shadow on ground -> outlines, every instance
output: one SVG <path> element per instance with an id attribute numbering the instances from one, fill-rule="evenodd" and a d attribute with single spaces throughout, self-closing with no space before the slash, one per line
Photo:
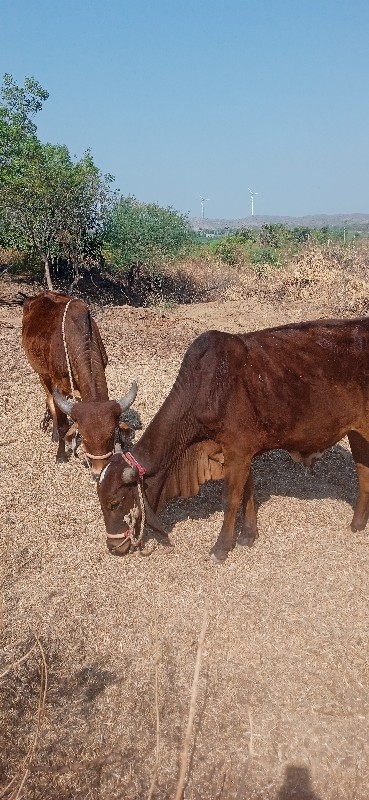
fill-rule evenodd
<path id="1" fill-rule="evenodd" d="M 256 505 L 258 509 L 273 496 L 293 497 L 304 500 L 336 499 L 345 501 L 353 508 L 356 500 L 357 490 L 356 470 L 350 451 L 338 444 L 325 452 L 321 459 L 311 468 L 306 468 L 302 465 L 294 462 L 286 451 L 274 450 L 256 457 L 253 464 Z M 222 501 L 222 481 L 205 483 L 196 497 L 185 499 L 177 498 L 170 501 L 161 516 L 169 533 L 177 522 L 187 519 L 203 519 L 223 510 Z M 235 531 L 239 532 L 241 522 L 239 521 Z"/>

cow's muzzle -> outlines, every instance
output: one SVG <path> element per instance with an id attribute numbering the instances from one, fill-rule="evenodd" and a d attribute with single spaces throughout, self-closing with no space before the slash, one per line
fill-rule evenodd
<path id="1" fill-rule="evenodd" d="M 139 483 L 136 488 L 137 493 L 138 505 L 135 503 L 128 513 L 124 516 L 123 520 L 127 527 L 122 533 L 112 534 L 107 533 L 107 545 L 110 552 L 116 555 L 124 555 L 129 552 L 137 549 L 141 550 L 146 516 L 145 511 L 145 506 L 142 488 Z"/>

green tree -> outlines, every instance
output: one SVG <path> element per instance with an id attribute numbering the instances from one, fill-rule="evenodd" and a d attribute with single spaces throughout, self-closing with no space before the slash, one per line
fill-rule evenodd
<path id="1" fill-rule="evenodd" d="M 266 224 L 261 225 L 260 234 L 260 241 L 261 245 L 268 247 L 283 247 L 286 243 L 288 233 L 286 227 L 282 223 Z"/>
<path id="2" fill-rule="evenodd" d="M 14 171 L 19 172 L 30 148 L 37 141 L 36 134 L 36 126 L 32 119 L 42 107 L 43 102 L 48 98 L 48 94 L 34 78 L 26 78 L 24 88 L 17 87 L 11 75 L 5 74 L 1 90 L 0 115 L 0 188 L 12 178 Z"/>
<path id="3" fill-rule="evenodd" d="M 309 242 L 311 235 L 311 230 L 307 227 L 301 226 L 297 226 L 288 232 L 288 237 L 291 242 L 298 245 L 303 244 Z"/>
<path id="4" fill-rule="evenodd" d="M 41 143 L 36 135 L 36 128 L 32 119 L 48 95 L 34 79 L 26 79 L 24 90 L 17 87 L 10 76 L 5 76 L 2 92 L 3 103 L 0 107 L 0 215 L 7 225 L 6 235 L 8 243 L 23 250 L 37 254 L 44 266 L 47 285 L 52 288 L 51 272 L 53 265 L 61 256 L 73 264 L 76 278 L 84 255 L 101 236 L 103 223 L 111 198 L 110 190 L 111 176 L 103 176 L 94 164 L 91 154 L 88 150 L 78 162 L 73 161 L 66 146 Z"/>
<path id="5" fill-rule="evenodd" d="M 122 273 L 127 276 L 128 288 L 132 291 L 135 280 L 139 278 L 143 267 L 147 268 L 151 273 L 163 266 L 165 262 L 177 256 L 183 247 L 191 242 L 192 238 L 186 216 L 177 212 L 172 208 L 163 208 L 154 203 L 148 204 L 139 202 L 134 196 L 120 197 L 114 202 L 106 223 L 104 237 L 104 254 L 108 267 L 113 271 Z"/>
<path id="6" fill-rule="evenodd" d="M 235 266 L 244 263 L 247 252 L 244 246 L 244 239 L 237 234 L 239 233 L 226 236 L 212 244 L 211 249 L 214 254 L 225 264 L 229 266 Z"/>
<path id="7" fill-rule="evenodd" d="M 344 237 L 343 233 L 343 229 L 338 229 L 330 228 L 326 225 L 318 229 L 315 229 L 312 233 L 312 237 L 315 242 L 320 245 L 326 245 L 332 242 L 338 242 L 342 241 Z"/>
<path id="8" fill-rule="evenodd" d="M 259 235 L 259 231 L 255 228 L 251 228 L 243 227 L 245 228 L 238 229 L 235 234 L 241 242 L 253 243 L 257 242 Z"/>

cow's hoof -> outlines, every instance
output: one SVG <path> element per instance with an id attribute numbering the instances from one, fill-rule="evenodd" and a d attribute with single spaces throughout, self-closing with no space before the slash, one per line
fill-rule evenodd
<path id="1" fill-rule="evenodd" d="M 60 464 L 65 463 L 68 461 L 68 457 L 67 454 L 63 453 L 65 454 L 60 454 L 56 456 L 56 464 Z"/>
<path id="2" fill-rule="evenodd" d="M 168 548 L 172 548 L 174 547 L 170 539 L 169 538 L 168 534 L 167 534 L 160 536 L 159 534 L 158 539 L 161 545 Z"/>
<path id="3" fill-rule="evenodd" d="M 241 546 L 251 547 L 254 546 L 257 537 L 252 537 L 245 535 L 240 535 L 238 539 L 237 538 L 237 543 Z"/>
<path id="4" fill-rule="evenodd" d="M 215 564 L 219 565 L 223 563 L 226 559 L 228 555 L 228 552 L 223 550 L 214 550 L 214 547 L 210 552 L 210 558 Z"/>
<path id="5" fill-rule="evenodd" d="M 366 526 L 366 522 L 361 522 L 354 524 L 352 521 L 351 524 L 348 526 L 348 530 L 350 530 L 354 533 L 358 532 L 362 532 L 365 528 Z"/>

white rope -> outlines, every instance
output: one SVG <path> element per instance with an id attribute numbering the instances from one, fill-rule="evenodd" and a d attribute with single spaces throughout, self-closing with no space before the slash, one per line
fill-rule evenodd
<path id="1" fill-rule="evenodd" d="M 95 455 L 91 454 L 84 449 L 84 452 L 85 456 L 92 460 L 101 460 L 110 458 L 114 453 L 115 451 L 113 450 L 106 453 L 102 455 Z"/>
<path id="2" fill-rule="evenodd" d="M 73 401 L 76 401 L 76 396 L 73 381 L 71 366 L 68 352 L 67 347 L 65 333 L 65 321 L 68 308 L 73 298 L 71 298 L 68 302 L 65 308 L 62 321 L 62 334 L 65 353 L 70 383 L 71 389 L 71 393 Z"/>
<path id="3" fill-rule="evenodd" d="M 131 542 L 135 548 L 141 542 L 143 535 L 146 518 L 145 511 L 143 495 L 142 488 L 140 483 L 138 483 L 137 488 L 139 496 L 140 503 L 141 509 L 141 523 L 140 532 L 135 542 Z"/>

